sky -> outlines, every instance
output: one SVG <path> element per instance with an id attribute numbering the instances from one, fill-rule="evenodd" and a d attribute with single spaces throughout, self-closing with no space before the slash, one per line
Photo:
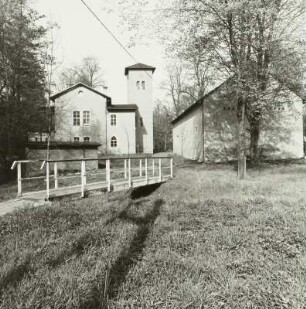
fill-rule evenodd
<path id="1" fill-rule="evenodd" d="M 55 22 L 61 27 L 55 32 L 55 56 L 57 60 L 61 65 L 56 70 L 57 75 L 63 67 L 64 68 L 72 64 L 79 63 L 85 56 L 93 56 L 97 58 L 103 70 L 104 75 L 108 88 L 108 95 L 111 96 L 114 103 L 123 103 L 127 102 L 127 96 L 126 77 L 124 74 L 124 68 L 134 64 L 135 62 L 112 37 L 97 21 L 80 0 L 32 0 L 32 6 L 40 13 L 46 16 L 46 21 Z M 156 67 L 154 75 L 154 100 L 160 99 L 165 95 L 164 91 L 160 89 L 161 82 L 166 78 L 165 73 L 165 68 L 166 64 L 163 55 L 163 48 L 154 41 L 150 42 L 145 45 L 138 44 L 128 50 L 138 62 L 147 64 Z M 119 15 L 116 11 L 109 13 L 102 8 L 103 1 L 99 0 L 86 0 L 87 5 L 92 9 L 118 39 L 127 47 L 129 43 L 129 34 L 124 32 L 117 26 L 119 21 Z"/>

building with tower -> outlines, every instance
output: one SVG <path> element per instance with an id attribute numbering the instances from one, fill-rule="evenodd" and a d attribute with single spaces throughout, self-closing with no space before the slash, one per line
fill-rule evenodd
<path id="1" fill-rule="evenodd" d="M 51 145 L 54 153 L 53 157 L 60 158 L 65 158 L 69 157 L 69 151 L 73 149 L 76 156 L 89 157 L 85 154 L 93 153 L 90 149 L 98 149 L 101 154 L 118 154 L 153 153 L 153 74 L 156 68 L 143 64 L 139 63 L 125 68 L 125 74 L 127 78 L 128 102 L 124 104 L 114 104 L 109 96 L 90 87 L 84 84 L 79 83 L 60 92 L 51 96 L 52 121 L 51 128 L 52 132 L 51 137 Z M 33 149 L 41 149 L 46 147 L 46 136 L 37 133 L 30 136 L 28 145 L 28 149 L 33 152 Z M 68 155 L 59 154 L 64 152 Z M 66 151 L 62 151 L 63 147 Z"/>

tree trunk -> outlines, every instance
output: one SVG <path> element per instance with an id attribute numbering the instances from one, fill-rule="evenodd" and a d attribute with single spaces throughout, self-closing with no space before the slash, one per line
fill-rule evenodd
<path id="1" fill-rule="evenodd" d="M 238 136 L 238 150 L 237 148 L 238 155 L 237 153 L 238 161 L 238 179 L 244 179 L 246 175 L 246 166 L 245 145 L 245 107 L 246 103 L 244 99 L 239 97 L 238 102 L 238 125 L 239 123 L 238 131 L 239 129 Z"/>
<path id="2" fill-rule="evenodd" d="M 259 122 L 257 119 L 256 121 L 252 121 L 252 123 L 250 127 L 250 160 L 252 165 L 256 165 L 259 164 L 260 158 L 259 148 L 258 143 L 259 145 L 260 131 L 260 127 Z"/>

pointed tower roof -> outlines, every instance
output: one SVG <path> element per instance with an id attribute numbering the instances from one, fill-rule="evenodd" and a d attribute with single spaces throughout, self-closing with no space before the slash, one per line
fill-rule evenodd
<path id="1" fill-rule="evenodd" d="M 130 70 L 148 70 L 152 71 L 153 74 L 156 68 L 145 64 L 139 63 L 136 64 L 132 65 L 125 68 L 125 75 L 127 75 Z"/>

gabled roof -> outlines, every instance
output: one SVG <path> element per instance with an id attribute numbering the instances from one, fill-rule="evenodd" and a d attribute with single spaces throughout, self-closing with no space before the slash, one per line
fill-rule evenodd
<path id="1" fill-rule="evenodd" d="M 138 64 L 135 64 L 131 66 L 126 67 L 125 70 L 125 75 L 129 74 L 128 73 L 128 71 L 133 70 L 148 70 L 152 71 L 153 74 L 156 68 L 145 64 L 140 63 L 136 63 Z"/>
<path id="2" fill-rule="evenodd" d="M 111 98 L 100 92 L 90 87 L 89 86 L 82 83 L 78 83 L 56 94 L 51 96 L 50 99 L 53 101 L 63 95 L 79 87 L 83 87 L 103 97 L 107 99 L 107 102 L 111 102 Z"/>
<path id="3" fill-rule="evenodd" d="M 231 81 L 231 78 L 229 78 L 224 82 L 222 83 L 218 86 L 209 92 L 190 106 L 178 116 L 170 123 L 174 124 L 177 123 L 177 122 L 188 114 L 193 111 L 198 107 L 201 106 L 205 98 L 206 98 L 222 87 L 224 85 L 229 82 L 230 79 Z"/>
<path id="4" fill-rule="evenodd" d="M 232 76 L 230 77 L 218 86 L 209 92 L 204 96 L 198 100 L 184 111 L 171 122 L 173 124 L 177 123 L 180 120 L 188 114 L 194 110 L 202 104 L 204 100 L 205 99 L 216 91 L 222 86 L 229 82 L 234 76 Z M 286 86 L 290 91 L 294 93 L 298 96 L 303 100 L 303 104 L 305 101 L 306 95 L 290 86 L 286 85 Z M 272 75 L 271 76 L 279 82 L 282 83 L 278 78 Z M 304 98 L 303 96 L 304 94 Z"/>
<path id="5" fill-rule="evenodd" d="M 138 108 L 136 104 L 114 104 L 112 105 L 108 105 L 107 107 L 108 111 L 115 112 L 133 112 L 137 110 Z"/>

